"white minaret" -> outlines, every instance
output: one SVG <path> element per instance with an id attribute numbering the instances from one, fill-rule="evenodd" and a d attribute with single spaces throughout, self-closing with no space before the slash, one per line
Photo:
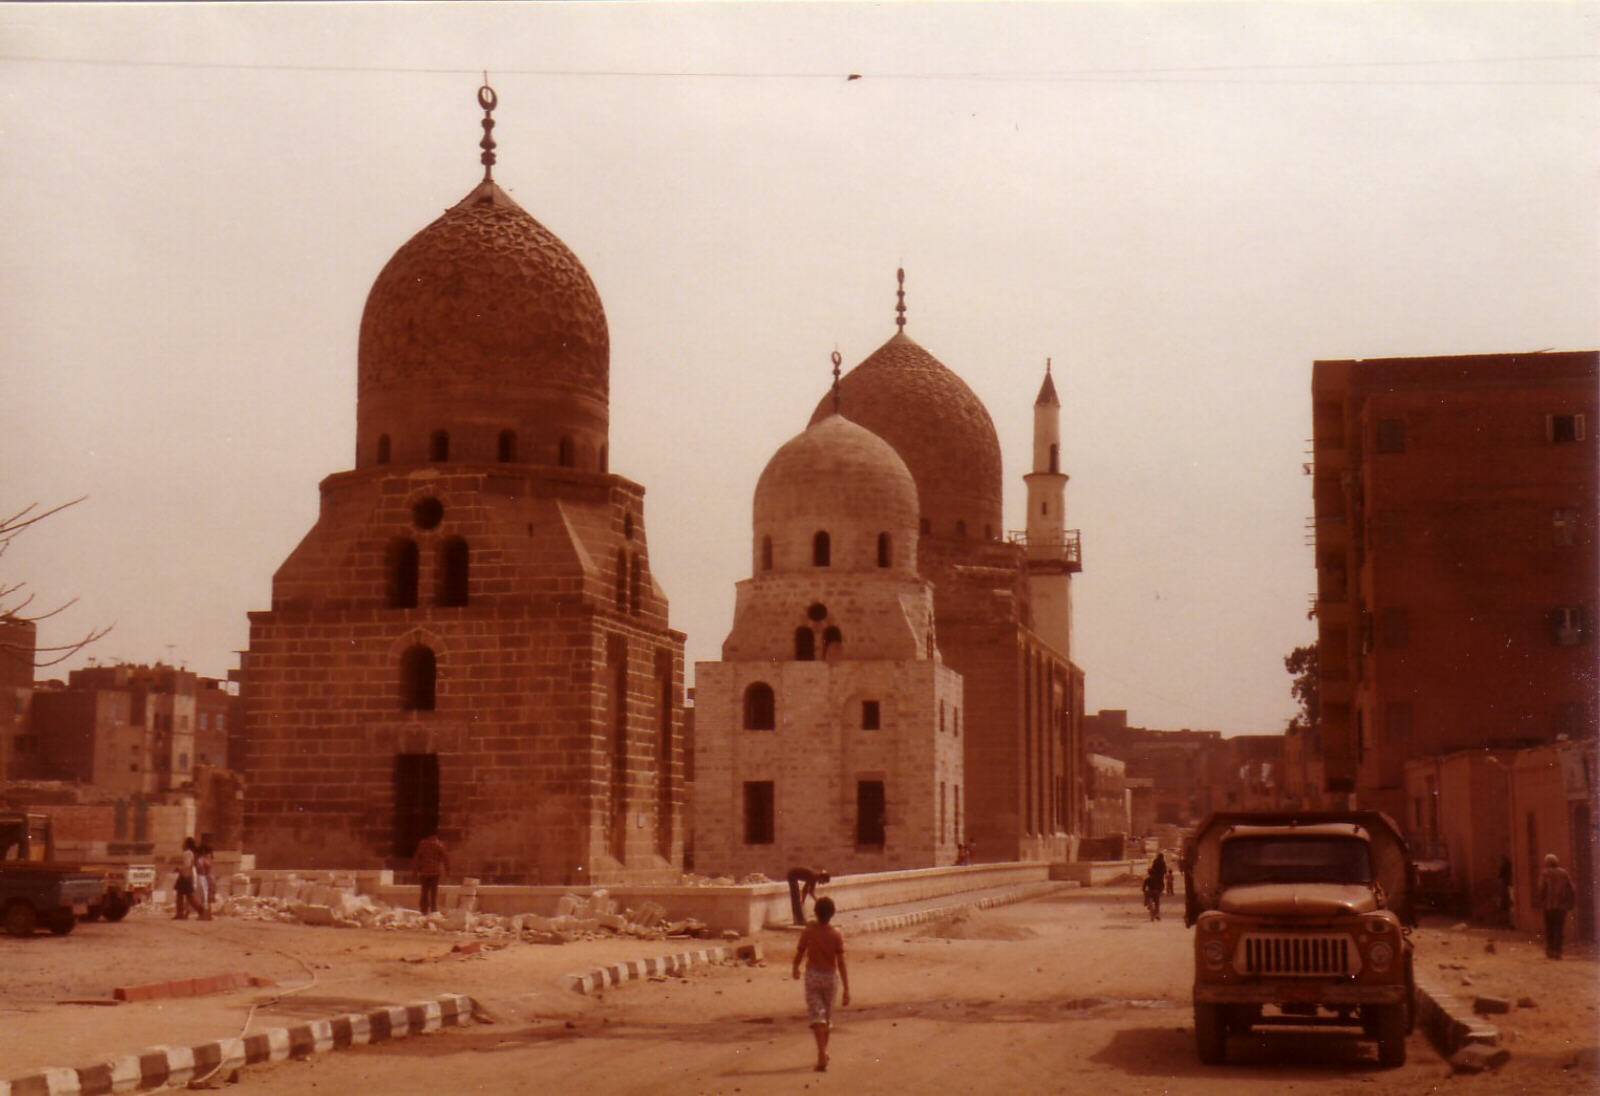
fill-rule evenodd
<path id="1" fill-rule="evenodd" d="M 1064 657 L 1071 658 L 1071 575 L 1081 570 L 1078 531 L 1066 529 L 1065 498 L 1068 476 L 1060 469 L 1060 407 L 1047 358 L 1046 374 L 1034 406 L 1034 437 L 1032 471 L 1024 475 L 1027 494 L 1026 538 L 1032 629 Z"/>

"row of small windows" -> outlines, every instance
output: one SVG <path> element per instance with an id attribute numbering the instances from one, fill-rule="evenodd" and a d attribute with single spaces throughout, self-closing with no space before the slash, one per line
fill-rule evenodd
<path id="1" fill-rule="evenodd" d="M 1376 615 L 1369 611 L 1362 613 L 1360 634 L 1362 653 L 1371 653 L 1380 642 L 1383 648 L 1394 650 L 1408 648 L 1411 644 L 1411 613 L 1405 607 L 1388 607 Z M 1578 605 L 1551 607 L 1546 613 L 1546 625 L 1551 645 L 1569 647 L 1581 646 L 1588 641 L 1589 626 L 1585 607 Z M 1347 648 L 1347 644 L 1339 643 L 1340 648 Z"/>
<path id="2" fill-rule="evenodd" d="M 880 779 L 857 780 L 856 843 L 858 848 L 880 850 L 886 845 L 887 817 L 885 783 Z M 744 843 L 748 845 L 772 845 L 776 839 L 775 783 L 771 781 L 748 781 L 743 783 L 743 799 Z"/>
<path id="3" fill-rule="evenodd" d="M 426 458 L 433 463 L 445 462 L 451 459 L 451 439 L 449 431 L 440 429 L 429 434 Z M 519 440 L 516 430 L 501 430 L 496 439 L 496 459 L 504 464 L 519 461 Z M 572 468 L 577 466 L 577 447 L 573 438 L 565 436 L 558 440 L 557 466 Z M 376 446 L 376 464 L 391 463 L 392 449 L 390 434 L 379 435 Z M 602 444 L 598 452 L 598 467 L 602 472 L 607 470 L 608 447 Z"/>
<path id="4" fill-rule="evenodd" d="M 416 608 L 419 602 L 420 570 L 420 550 L 416 541 L 403 537 L 390 542 L 386 554 L 387 591 L 386 603 L 389 608 Z M 469 594 L 470 552 L 467 542 L 460 537 L 449 537 L 439 544 L 435 589 L 435 604 L 445 607 L 467 606 Z"/>
<path id="5" fill-rule="evenodd" d="M 776 730 L 776 698 L 772 686 L 764 682 L 754 682 L 745 688 L 742 701 L 743 727 L 747 730 Z M 883 728 L 881 702 L 876 699 L 865 699 L 860 702 L 858 713 L 860 730 L 879 730 Z M 947 705 L 942 699 L 938 706 L 938 731 L 943 734 L 947 728 Z M 950 708 L 950 728 L 956 736 L 960 734 L 960 709 Z"/>
<path id="6" fill-rule="evenodd" d="M 826 531 L 817 531 L 812 538 L 812 565 L 818 567 L 827 567 L 832 565 L 832 550 L 830 534 Z M 889 568 L 892 564 L 892 538 L 886 531 L 877 535 L 876 542 L 876 567 Z M 761 540 L 760 559 L 761 570 L 770 571 L 773 567 L 773 548 L 771 535 L 764 535 Z"/>
<path id="7" fill-rule="evenodd" d="M 1568 444 L 1581 442 L 1586 439 L 1586 416 L 1581 413 L 1564 414 L 1546 414 L 1544 424 L 1545 441 L 1552 444 Z M 1406 423 L 1404 419 L 1390 418 L 1377 420 L 1375 442 L 1378 453 L 1404 453 L 1407 448 Z"/>

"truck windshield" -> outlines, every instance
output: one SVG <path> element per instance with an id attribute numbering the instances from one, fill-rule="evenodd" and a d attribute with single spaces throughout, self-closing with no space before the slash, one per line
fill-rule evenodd
<path id="1" fill-rule="evenodd" d="M 1223 887 L 1264 883 L 1333 883 L 1366 885 L 1373 881 L 1368 843 L 1362 840 L 1334 837 L 1291 837 L 1275 836 L 1240 837 L 1224 842 L 1221 854 L 1221 880 Z"/>

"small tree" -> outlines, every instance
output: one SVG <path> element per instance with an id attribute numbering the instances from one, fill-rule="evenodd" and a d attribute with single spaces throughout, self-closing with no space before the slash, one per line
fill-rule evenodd
<path id="1" fill-rule="evenodd" d="M 25 648 L 0 636 L 0 656 L 21 659 L 30 659 L 35 667 L 48 667 L 64 661 L 109 633 L 115 625 L 91 629 L 75 640 L 62 644 Z M 33 624 L 55 617 L 76 603 L 76 597 L 47 610 L 31 610 L 35 598 L 23 581 L 10 581 L 0 574 L 0 621 L 19 621 Z M 39 504 L 35 503 L 5 518 L 0 518 L 0 557 L 4 556 L 14 539 L 36 524 L 82 501 L 82 497 L 35 514 Z"/>
<path id="2" fill-rule="evenodd" d="M 1319 687 L 1319 648 L 1317 642 L 1297 648 L 1284 658 L 1285 668 L 1292 678 L 1291 693 L 1300 705 L 1300 710 L 1288 725 L 1289 732 L 1314 730 L 1318 725 L 1320 716 Z"/>

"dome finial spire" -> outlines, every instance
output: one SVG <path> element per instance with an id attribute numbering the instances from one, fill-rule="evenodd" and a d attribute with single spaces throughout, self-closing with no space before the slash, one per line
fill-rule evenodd
<path id="1" fill-rule="evenodd" d="M 480 158 L 485 170 L 484 182 L 492 182 L 492 168 L 496 160 L 494 150 L 497 145 L 491 134 L 495 124 L 492 114 L 498 103 L 497 95 L 488 83 L 486 70 L 483 84 L 478 91 L 477 96 L 478 102 L 485 113 L 481 123 L 483 130 L 483 136 L 479 144 L 482 151 Z"/>
<path id="2" fill-rule="evenodd" d="M 835 414 L 839 414 L 841 406 L 841 384 L 840 380 L 842 357 L 836 346 L 831 355 L 833 368 L 832 372 L 833 376 L 832 390 L 833 410 Z"/>
<path id="3" fill-rule="evenodd" d="M 896 323 L 898 329 L 903 332 L 906 321 L 906 312 L 904 287 L 905 273 L 903 268 L 898 268 L 897 273 L 897 280 L 898 286 L 897 290 Z"/>

